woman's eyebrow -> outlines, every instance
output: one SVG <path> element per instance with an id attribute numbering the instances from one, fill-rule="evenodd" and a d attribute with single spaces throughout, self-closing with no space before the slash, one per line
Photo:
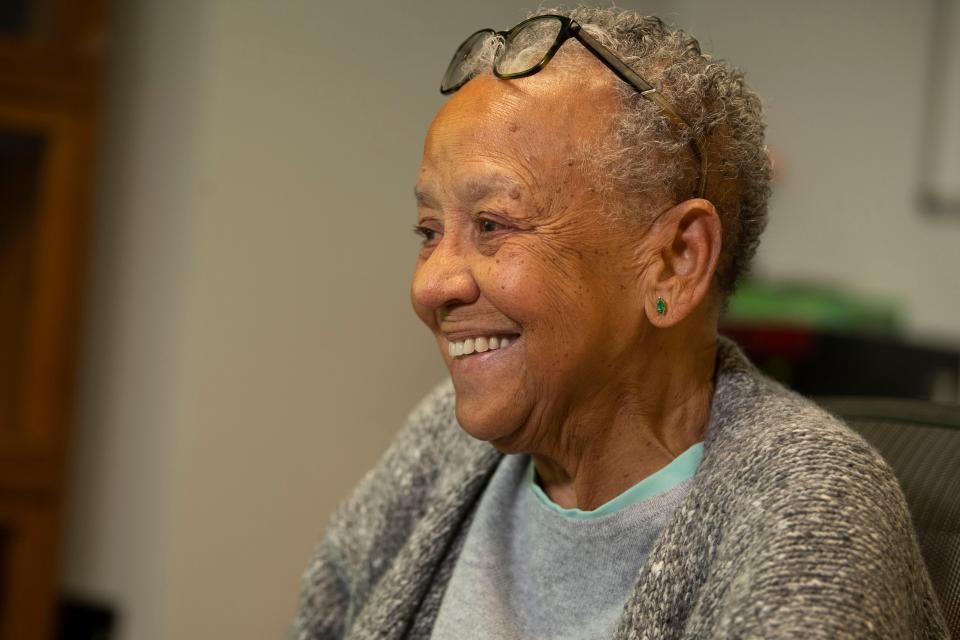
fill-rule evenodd
<path id="1" fill-rule="evenodd" d="M 426 189 L 421 189 L 419 185 L 414 185 L 414 195 L 416 203 L 420 207 L 435 209 L 438 208 L 436 202 L 431 194 Z"/>
<path id="2" fill-rule="evenodd" d="M 495 193 L 505 193 L 518 200 L 523 189 L 521 184 L 515 180 L 502 174 L 491 174 L 485 176 L 469 178 L 458 188 L 458 194 L 465 202 L 477 202 Z"/>
<path id="3" fill-rule="evenodd" d="M 472 204 L 496 194 L 505 194 L 514 200 L 519 200 L 525 191 L 521 183 L 510 177 L 500 174 L 492 174 L 483 176 L 467 178 L 453 189 L 461 203 Z M 417 205 L 424 208 L 436 209 L 440 208 L 437 200 L 426 186 L 414 185 L 414 195 Z"/>

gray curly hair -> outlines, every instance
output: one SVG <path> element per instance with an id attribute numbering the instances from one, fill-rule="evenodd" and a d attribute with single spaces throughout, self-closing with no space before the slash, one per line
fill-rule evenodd
<path id="1" fill-rule="evenodd" d="M 608 209 L 615 215 L 629 215 L 631 211 L 646 210 L 651 198 L 665 195 L 679 202 L 693 194 L 699 166 L 689 144 L 695 138 L 707 154 L 707 184 L 705 196 L 716 206 L 723 230 L 723 245 L 715 282 L 725 300 L 748 270 L 766 223 L 771 164 L 764 141 L 765 125 L 760 98 L 746 85 L 743 72 L 702 52 L 698 41 L 683 31 L 668 25 L 655 16 L 644 16 L 628 9 L 581 7 L 570 10 L 559 8 L 537 10 L 529 16 L 552 14 L 567 15 L 659 90 L 691 127 L 682 130 L 672 125 L 660 108 L 624 82 L 617 82 L 621 107 L 619 119 L 611 125 L 611 132 L 593 151 L 599 173 L 607 179 L 603 195 L 608 197 Z M 492 37 L 470 63 L 473 73 L 488 73 L 500 44 Z M 552 39 L 554 32 L 545 30 L 542 37 Z"/>

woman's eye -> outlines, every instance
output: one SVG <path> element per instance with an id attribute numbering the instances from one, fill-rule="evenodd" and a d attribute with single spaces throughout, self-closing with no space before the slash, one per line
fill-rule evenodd
<path id="1" fill-rule="evenodd" d="M 495 221 L 487 219 L 481 219 L 479 222 L 480 230 L 485 233 L 492 233 L 497 231 L 503 228 L 503 225 Z"/>
<path id="2" fill-rule="evenodd" d="M 418 225 L 413 227 L 413 231 L 422 238 L 425 244 L 431 242 L 435 240 L 438 233 L 434 230 L 428 227 Z"/>

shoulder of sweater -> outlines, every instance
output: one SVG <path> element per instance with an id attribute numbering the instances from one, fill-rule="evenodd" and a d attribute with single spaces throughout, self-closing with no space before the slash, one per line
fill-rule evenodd
<path id="1" fill-rule="evenodd" d="M 718 358 L 719 364 L 718 377 L 708 429 L 708 448 L 714 448 L 716 455 L 757 458 L 756 451 L 774 447 L 790 447 L 778 454 L 762 457 L 763 461 L 772 466 L 789 465 L 797 460 L 797 456 L 830 459 L 844 459 L 852 450 L 869 452 L 869 457 L 878 464 L 887 465 L 871 446 L 844 422 L 811 400 L 773 380 L 757 369 L 730 340 L 722 339 Z"/>
<path id="2" fill-rule="evenodd" d="M 821 407 L 764 376 L 731 343 L 725 345 L 705 451 L 694 490 L 676 516 L 678 533 L 671 552 L 691 547 L 709 550 L 712 580 L 725 586 L 719 607 L 729 611 L 715 635 L 743 637 L 781 637 L 787 629 L 802 629 L 805 636 L 908 637 L 918 628 L 942 629 L 904 496 L 890 466 L 863 438 Z M 928 637 L 944 637 L 934 631 Z"/>
<path id="3" fill-rule="evenodd" d="M 374 468 L 370 470 L 363 483 L 383 485 L 378 487 L 385 494 L 409 494 L 430 484 L 444 469 L 457 467 L 486 457 L 491 451 L 495 451 L 490 444 L 471 437 L 457 423 L 455 412 L 455 393 L 451 380 L 447 378 L 430 390 L 413 408 Z"/>
<path id="4" fill-rule="evenodd" d="M 742 497 L 762 500 L 767 509 L 776 505 L 787 510 L 795 509 L 799 503 L 822 502 L 840 508 L 844 502 L 861 502 L 885 511 L 895 511 L 900 517 L 906 513 L 906 504 L 894 473 L 875 449 L 840 419 L 810 400 L 762 374 L 731 343 L 724 347 L 728 361 L 715 396 L 703 466 L 716 472 L 716 478 Z"/>
<path id="5" fill-rule="evenodd" d="M 375 565 L 379 558 L 385 560 L 395 553 L 431 504 L 433 497 L 456 492 L 470 473 L 492 468 L 501 455 L 490 444 L 472 438 L 459 427 L 455 415 L 455 395 L 451 381 L 447 379 L 437 385 L 415 406 L 375 466 L 369 470 L 346 498 L 340 502 L 327 527 L 326 542 L 334 547 L 343 564 L 354 567 L 353 574 L 373 580 L 382 567 L 366 565 L 369 557 Z"/>
<path id="6" fill-rule="evenodd" d="M 469 463 L 479 458 L 485 458 L 492 451 L 496 451 L 490 444 L 476 439 L 465 432 L 457 422 L 455 411 L 456 401 L 455 391 L 451 379 L 447 377 L 433 388 L 411 411 L 391 447 L 416 464 L 425 472 L 435 472 L 443 467 Z"/>

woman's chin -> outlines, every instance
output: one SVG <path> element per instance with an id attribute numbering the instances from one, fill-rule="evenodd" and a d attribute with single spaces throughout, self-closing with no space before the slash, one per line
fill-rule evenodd
<path id="1" fill-rule="evenodd" d="M 489 442 L 502 451 L 500 444 L 511 441 L 517 430 L 517 425 L 521 423 L 516 408 L 499 407 L 479 399 L 475 402 L 458 396 L 456 406 L 457 421 L 465 433 L 478 440 Z"/>

